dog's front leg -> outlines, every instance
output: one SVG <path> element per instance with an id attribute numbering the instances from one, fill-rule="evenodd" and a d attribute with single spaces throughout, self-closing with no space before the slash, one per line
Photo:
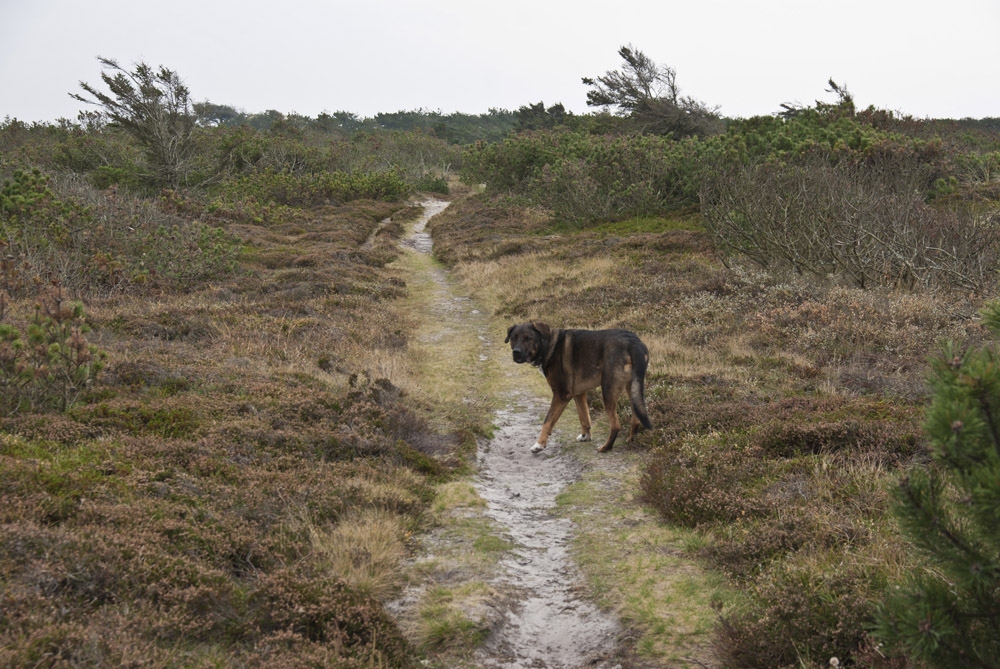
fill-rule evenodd
<path id="1" fill-rule="evenodd" d="M 531 449 L 531 453 L 537 453 L 541 451 L 546 447 L 548 439 L 556 423 L 568 404 L 568 399 L 564 400 L 559 393 L 555 393 L 551 404 L 543 423 L 541 433 L 537 441 Z"/>
<path id="2" fill-rule="evenodd" d="M 586 392 L 578 394 L 574 398 L 577 409 L 581 427 L 581 433 L 577 438 L 577 442 L 587 442 L 591 441 L 591 429 L 592 425 L 588 406 Z"/>

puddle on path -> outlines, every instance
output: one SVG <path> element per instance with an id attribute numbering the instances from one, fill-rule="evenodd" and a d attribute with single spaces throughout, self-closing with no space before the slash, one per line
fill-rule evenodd
<path id="1" fill-rule="evenodd" d="M 488 504 L 487 515 L 501 527 L 516 547 L 501 564 L 503 571 L 493 586 L 513 594 L 511 605 L 477 654 L 479 666 L 509 669 L 534 668 L 541 669 L 614 668 L 618 622 L 581 596 L 579 574 L 568 553 L 574 528 L 570 520 L 554 515 L 555 498 L 564 487 L 578 478 L 580 467 L 572 456 L 561 452 L 560 442 L 568 437 L 557 430 L 547 449 L 537 456 L 530 453 L 547 406 L 546 400 L 519 390 L 511 390 L 504 409 L 496 413 L 494 439 L 481 444 L 478 453 L 479 474 L 474 485 Z M 457 297 L 444 268 L 431 269 L 438 290 L 432 310 L 441 321 L 440 336 L 477 336 L 483 343 L 482 359 L 507 354 L 500 342 L 494 342 L 485 326 L 465 334 L 469 321 L 483 318 L 467 298 Z M 449 203 L 431 199 L 424 203 L 425 212 L 404 244 L 422 253 L 431 253 L 432 239 L 424 230 L 428 220 L 445 209 Z M 510 363 L 511 388 L 516 388 L 518 373 Z"/>

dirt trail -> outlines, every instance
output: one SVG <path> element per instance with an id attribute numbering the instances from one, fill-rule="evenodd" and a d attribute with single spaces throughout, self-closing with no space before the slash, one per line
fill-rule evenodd
<path id="1" fill-rule="evenodd" d="M 496 413 L 497 429 L 491 441 L 480 444 L 478 455 L 479 474 L 474 485 L 489 505 L 485 513 L 503 529 L 515 547 L 501 563 L 502 573 L 493 586 L 515 596 L 476 657 L 477 663 L 483 667 L 574 669 L 581 667 L 613 669 L 619 624 L 580 595 L 580 577 L 568 553 L 574 528 L 570 520 L 554 515 L 555 498 L 564 487 L 578 478 L 580 466 L 571 455 L 561 452 L 560 442 L 571 437 L 557 430 L 547 449 L 537 456 L 529 453 L 547 407 L 546 400 L 522 389 L 524 369 L 511 364 L 499 366 L 503 371 L 501 402 L 504 408 Z M 489 321 L 468 298 L 459 297 L 445 269 L 433 266 L 430 270 L 435 287 L 432 314 L 442 322 L 438 336 L 477 336 L 481 344 L 480 361 L 509 357 L 502 340 L 490 332 Z M 425 229 L 426 223 L 449 204 L 432 199 L 424 203 L 425 212 L 404 244 L 422 253 L 431 253 L 432 241 Z"/>
<path id="2" fill-rule="evenodd" d="M 517 547 L 503 563 L 505 573 L 502 578 L 520 592 L 521 600 L 507 613 L 504 621 L 484 647 L 483 665 L 498 667 L 612 667 L 618 626 L 615 620 L 581 597 L 578 591 L 580 577 L 568 553 L 573 527 L 570 519 L 553 516 L 556 495 L 578 476 L 579 465 L 570 455 L 561 454 L 556 440 L 542 454 L 532 455 L 528 447 L 534 443 L 545 405 L 536 398 L 512 395 L 508 409 L 497 412 L 498 429 L 492 441 L 480 448 L 477 487 L 480 494 L 488 503 L 488 515 L 505 528 Z"/>

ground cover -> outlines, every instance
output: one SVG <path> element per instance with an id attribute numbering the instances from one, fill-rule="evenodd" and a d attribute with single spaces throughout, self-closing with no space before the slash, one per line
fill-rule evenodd
<path id="1" fill-rule="evenodd" d="M 280 223 L 236 223 L 227 230 L 245 245 L 235 270 L 158 291 L 88 298 L 85 307 L 89 342 L 107 354 L 105 369 L 66 413 L 38 412 L 23 406 L 0 418 L 0 486 L 5 502 L 0 517 L 0 664 L 15 666 L 200 666 L 204 665 L 285 666 L 408 666 L 416 653 L 381 602 L 401 584 L 399 568 L 434 496 L 432 482 L 444 473 L 461 437 L 430 428 L 418 397 L 408 396 L 407 320 L 395 307 L 406 286 L 386 264 L 398 255 L 402 224 L 420 211 L 403 203 L 361 202 L 287 213 Z M 28 300 L 10 299 L 4 320 L 25 329 L 33 308 Z"/>

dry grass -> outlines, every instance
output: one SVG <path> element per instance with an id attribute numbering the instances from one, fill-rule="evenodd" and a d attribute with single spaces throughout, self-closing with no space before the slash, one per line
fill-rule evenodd
<path id="1" fill-rule="evenodd" d="M 456 587 L 440 586 L 431 588 L 425 595 L 419 609 L 419 623 L 415 635 L 418 646 L 440 657 L 458 658 L 482 644 L 492 628 L 494 612 L 490 604 L 498 594 L 487 584 L 477 581 L 468 581 Z"/>
<path id="2" fill-rule="evenodd" d="M 457 509 L 481 508 L 486 506 L 486 502 L 479 495 L 474 486 L 468 481 L 460 480 L 442 484 L 436 488 L 436 495 L 431 510 L 439 516 Z"/>
<path id="3" fill-rule="evenodd" d="M 351 511 L 330 528 L 303 520 L 310 539 L 311 548 L 322 568 L 343 581 L 359 593 L 381 600 L 385 599 L 400 586 L 400 565 L 406 553 L 405 547 L 406 529 L 400 516 L 381 509 L 362 509 Z"/>
<path id="4" fill-rule="evenodd" d="M 577 532 L 573 553 L 601 605 L 616 612 L 623 624 L 629 627 L 636 651 L 641 659 L 656 666 L 676 667 L 718 664 L 712 648 L 717 617 L 713 607 L 730 604 L 737 597 L 721 577 L 701 567 L 688 556 L 688 544 L 698 540 L 689 530 L 661 525 L 654 512 L 641 506 L 634 498 L 642 460 L 635 452 L 611 465 L 592 454 L 592 449 L 576 446 L 573 453 L 588 464 L 582 480 L 570 486 L 556 499 L 561 512 L 573 519 Z"/>

